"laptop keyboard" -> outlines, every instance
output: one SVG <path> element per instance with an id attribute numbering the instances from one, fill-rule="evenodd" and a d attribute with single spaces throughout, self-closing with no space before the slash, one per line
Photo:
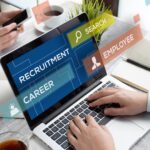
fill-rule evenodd
<path id="1" fill-rule="evenodd" d="M 105 116 L 104 113 L 103 114 L 105 108 L 112 107 L 118 107 L 117 105 L 113 104 L 108 104 L 97 107 L 93 109 L 90 109 L 87 103 L 87 100 L 84 100 L 78 104 L 73 108 L 66 113 L 61 117 L 53 123 L 44 129 L 43 132 L 52 139 L 64 149 L 67 150 L 71 150 L 73 149 L 71 145 L 70 145 L 66 134 L 69 127 L 69 121 L 73 119 L 73 117 L 79 115 L 82 119 L 86 118 L 84 117 L 89 114 L 94 117 L 97 123 L 101 125 L 105 125 L 106 124 L 110 121 L 112 117 Z M 113 83 L 112 83 L 109 81 L 99 89 L 98 90 L 98 91 L 104 88 L 109 87 L 113 87 L 117 86 Z"/>

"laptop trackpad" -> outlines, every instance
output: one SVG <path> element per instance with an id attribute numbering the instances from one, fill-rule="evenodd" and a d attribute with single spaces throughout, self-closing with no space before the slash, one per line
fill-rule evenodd
<path id="1" fill-rule="evenodd" d="M 106 125 L 112 134 L 115 144 L 116 148 L 116 150 L 128 150 L 139 138 L 140 137 L 144 134 L 144 130 L 128 120 L 123 118 L 118 118 L 111 121 L 111 122 Z"/>
<path id="2" fill-rule="evenodd" d="M 150 128 L 150 113 L 144 113 L 136 116 L 132 116 L 128 118 L 130 121 L 130 118 L 132 122 L 136 124 L 142 128 L 146 131 L 148 131 Z"/>

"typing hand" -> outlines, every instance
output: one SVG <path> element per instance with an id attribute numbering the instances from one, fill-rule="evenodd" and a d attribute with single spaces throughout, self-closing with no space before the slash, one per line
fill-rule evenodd
<path id="1" fill-rule="evenodd" d="M 120 108 L 106 108 L 104 111 L 105 115 L 115 116 L 124 115 L 136 115 L 140 113 L 145 112 L 147 109 L 147 105 L 148 95 L 145 93 L 132 91 L 116 88 L 107 88 L 105 89 L 104 89 L 91 95 L 88 99 L 89 105 L 90 107 L 94 107 L 99 106 L 104 104 L 113 103 L 118 103 L 120 106 Z"/>
<path id="2" fill-rule="evenodd" d="M 86 124 L 82 121 L 80 117 L 75 117 L 73 121 L 70 122 L 70 129 L 68 132 L 68 138 L 70 142 L 74 147 L 77 150 L 113 150 L 115 149 L 112 137 L 108 130 L 103 126 L 99 126 L 96 122 L 93 117 L 88 115 L 86 118 L 86 120 L 87 124 Z"/>

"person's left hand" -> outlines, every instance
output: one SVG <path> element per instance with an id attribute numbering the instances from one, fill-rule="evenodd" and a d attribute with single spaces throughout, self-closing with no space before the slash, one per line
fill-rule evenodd
<path id="1" fill-rule="evenodd" d="M 87 124 L 84 123 L 79 116 L 75 117 L 73 121 L 70 121 L 70 129 L 68 132 L 68 137 L 69 141 L 73 147 L 77 150 L 115 150 L 115 148 L 111 134 L 109 132 L 106 127 L 98 125 L 92 116 L 88 115 L 86 118 Z"/>
<path id="2" fill-rule="evenodd" d="M 2 24 L 14 17 L 18 14 L 21 13 L 22 10 L 18 10 L 16 11 L 2 12 L 0 14 L 0 24 Z"/>

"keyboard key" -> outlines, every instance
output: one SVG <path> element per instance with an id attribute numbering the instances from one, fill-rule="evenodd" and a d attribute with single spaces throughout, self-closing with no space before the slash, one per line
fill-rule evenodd
<path id="1" fill-rule="evenodd" d="M 66 115 L 64 116 L 67 116 L 71 113 L 68 112 L 64 114 Z"/>
<path id="2" fill-rule="evenodd" d="M 61 122 L 56 125 L 58 128 L 62 128 L 63 126 L 63 124 Z"/>
<path id="3" fill-rule="evenodd" d="M 76 109 L 73 108 L 69 111 L 72 112 Z"/>
<path id="4" fill-rule="evenodd" d="M 87 115 L 91 112 L 89 109 L 87 109 L 83 112 Z"/>
<path id="5" fill-rule="evenodd" d="M 65 126 L 64 127 L 67 131 L 69 127 L 69 125 L 68 124 Z"/>
<path id="6" fill-rule="evenodd" d="M 63 123 L 66 124 L 69 122 L 67 119 L 62 120 Z"/>
<path id="7" fill-rule="evenodd" d="M 74 116 L 77 116 L 78 114 L 79 113 L 75 111 L 71 114 Z"/>
<path id="8" fill-rule="evenodd" d="M 78 104 L 83 105 L 86 100 L 84 101 L 82 101 Z"/>
<path id="9" fill-rule="evenodd" d="M 93 111 L 89 114 L 94 117 L 97 116 L 97 113 Z"/>
<path id="10" fill-rule="evenodd" d="M 76 109 L 80 107 L 79 103 L 78 105 L 75 106 Z"/>
<path id="11" fill-rule="evenodd" d="M 53 132 L 49 130 L 46 134 L 51 137 L 54 133 Z"/>
<path id="12" fill-rule="evenodd" d="M 51 130 L 54 132 L 56 132 L 58 129 L 55 125 Z"/>
<path id="13" fill-rule="evenodd" d="M 54 125 L 54 124 L 52 124 L 48 126 L 50 127 L 48 128 L 52 128 Z"/>
<path id="14" fill-rule="evenodd" d="M 66 139 L 67 141 L 67 137 L 63 135 L 64 136 L 62 136 L 56 141 L 59 145 L 62 144 Z"/>
<path id="15" fill-rule="evenodd" d="M 66 130 L 63 128 L 59 130 L 59 133 L 64 134 L 66 133 Z"/>
<path id="16" fill-rule="evenodd" d="M 68 120 L 72 120 L 73 118 L 72 114 L 71 116 L 70 114 L 67 118 Z"/>
<path id="17" fill-rule="evenodd" d="M 82 118 L 85 118 L 86 115 L 83 113 L 82 112 L 79 116 Z"/>
<path id="18" fill-rule="evenodd" d="M 64 142 L 61 146 L 65 149 L 69 147 L 70 145 L 67 140 L 66 142 Z"/>
<path id="19" fill-rule="evenodd" d="M 66 117 L 63 116 L 58 119 L 62 120 Z"/>
<path id="20" fill-rule="evenodd" d="M 71 146 L 66 149 L 67 150 L 73 150 L 75 149 Z"/>
<path id="21" fill-rule="evenodd" d="M 106 107 L 110 104 L 105 104 L 98 107 L 101 109 L 103 109 L 108 108 Z"/>
<path id="22" fill-rule="evenodd" d="M 54 123 L 55 126 L 59 121 L 60 120 L 56 120 Z"/>
<path id="23" fill-rule="evenodd" d="M 112 83 L 107 86 L 109 87 L 115 87 L 115 85 L 116 84 Z"/>
<path id="24" fill-rule="evenodd" d="M 54 134 L 51 138 L 54 140 L 56 140 L 57 139 L 61 136 L 58 132 Z"/>
<path id="25" fill-rule="evenodd" d="M 105 88 L 107 85 L 105 84 L 101 87 Z"/>
<path id="26" fill-rule="evenodd" d="M 78 112 L 80 113 L 84 110 L 82 108 L 78 108 L 77 111 Z"/>
<path id="27" fill-rule="evenodd" d="M 111 119 L 111 117 L 107 117 L 105 116 L 99 123 L 100 125 L 104 125 L 108 123 Z"/>
<path id="28" fill-rule="evenodd" d="M 111 83 L 111 81 L 109 81 L 106 83 L 107 85 Z"/>
<path id="29" fill-rule="evenodd" d="M 104 115 L 100 113 L 96 116 L 100 119 L 101 119 L 105 116 Z"/>
<path id="30" fill-rule="evenodd" d="M 96 107 L 94 111 L 98 113 L 102 112 L 101 111 L 101 108 L 100 107 Z"/>
<path id="31" fill-rule="evenodd" d="M 94 118 L 96 122 L 99 122 L 100 119 L 97 117 Z"/>
<path id="32" fill-rule="evenodd" d="M 103 88 L 102 87 L 97 90 L 99 91 L 103 89 Z"/>
<path id="33" fill-rule="evenodd" d="M 83 109 L 87 109 L 85 108 L 89 107 L 85 104 L 81 106 Z"/>
<path id="34" fill-rule="evenodd" d="M 48 128 L 47 128 L 42 131 L 45 133 L 50 129 Z"/>

